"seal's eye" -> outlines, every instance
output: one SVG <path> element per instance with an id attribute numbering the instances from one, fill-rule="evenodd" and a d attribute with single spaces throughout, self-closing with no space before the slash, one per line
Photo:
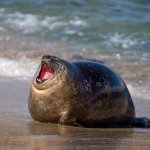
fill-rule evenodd
<path id="1" fill-rule="evenodd" d="M 42 64 L 41 69 L 39 74 L 37 78 L 37 81 L 42 82 L 40 81 L 44 81 L 53 77 L 54 72 L 53 68 L 48 65 L 49 64 L 43 63 Z"/>

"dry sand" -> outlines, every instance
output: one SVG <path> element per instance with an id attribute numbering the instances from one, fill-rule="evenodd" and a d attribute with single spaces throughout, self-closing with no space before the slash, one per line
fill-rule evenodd
<path id="1" fill-rule="evenodd" d="M 81 128 L 65 126 L 61 126 L 54 124 L 48 124 L 40 123 L 33 121 L 28 112 L 27 103 L 28 94 L 29 90 L 29 83 L 24 81 L 20 81 L 9 78 L 2 78 L 1 76 L 0 81 L 0 141 L 0 149 L 4 150 L 7 149 L 13 149 L 18 150 L 16 149 L 43 150 L 47 149 L 58 150 L 68 150 L 75 149 L 80 150 L 87 149 L 100 150 L 98 149 L 109 150 L 150 150 L 150 129 L 142 129 L 138 128 L 130 129 L 125 128 L 120 129 L 114 128 L 116 129 L 95 129 Z M 145 116 L 150 117 L 150 101 L 146 100 L 146 98 L 143 100 L 137 98 L 133 98 L 138 116 Z"/>

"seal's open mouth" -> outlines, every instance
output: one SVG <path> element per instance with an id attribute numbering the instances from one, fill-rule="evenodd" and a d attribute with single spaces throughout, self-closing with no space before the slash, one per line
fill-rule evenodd
<path id="1" fill-rule="evenodd" d="M 42 63 L 41 65 L 41 69 L 37 78 L 38 83 L 39 82 L 42 82 L 53 77 L 54 71 L 52 67 L 45 63 Z"/>

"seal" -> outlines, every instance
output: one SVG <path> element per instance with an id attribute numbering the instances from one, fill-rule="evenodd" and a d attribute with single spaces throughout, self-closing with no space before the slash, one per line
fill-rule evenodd
<path id="1" fill-rule="evenodd" d="M 149 119 L 145 118 L 135 118 L 135 108 L 131 97 L 128 89 L 121 77 L 111 69 L 104 65 L 100 63 L 89 61 L 83 61 L 69 62 L 55 56 L 44 55 L 38 68 L 33 78 L 30 91 L 28 103 L 29 111 L 33 119 L 40 122 L 48 122 L 74 126 L 97 127 L 120 127 L 124 126 L 127 127 L 140 126 L 144 127 L 150 125 Z"/>

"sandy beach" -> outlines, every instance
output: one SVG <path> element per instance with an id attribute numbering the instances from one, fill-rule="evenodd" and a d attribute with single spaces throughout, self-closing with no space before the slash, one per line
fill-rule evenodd
<path id="1" fill-rule="evenodd" d="M 0 114 L 1 114 L 0 121 L 0 149 L 31 149 L 43 150 L 48 149 L 58 150 L 83 149 L 102 149 L 106 150 L 111 149 L 120 150 L 134 150 L 132 149 L 141 150 L 150 150 L 150 129 L 130 128 L 121 128 L 107 129 L 95 128 L 97 129 L 89 128 L 83 128 L 64 126 L 60 126 L 56 124 L 48 124 L 40 123 L 33 121 L 28 112 L 27 103 L 29 88 L 30 83 L 28 82 L 16 80 L 11 78 L 7 78 L 1 77 L 0 80 L 0 84 L 3 86 L 0 86 L 0 107 L 1 105 Z M 150 117 L 150 112 L 149 108 L 150 106 L 150 101 L 145 99 L 143 100 L 133 97 L 136 109 L 137 115 L 140 116 L 145 116 Z"/>
<path id="2" fill-rule="evenodd" d="M 110 1 L 102 0 L 61 0 L 38 0 L 34 1 L 28 0 L 2 0 L 0 3 L 0 150 L 44 150 L 48 149 L 53 150 L 101 150 L 150 150 L 150 129 L 134 128 L 90 128 L 62 126 L 50 123 L 46 124 L 37 122 L 32 119 L 28 111 L 28 97 L 31 79 L 36 70 L 42 56 L 45 54 L 55 55 L 69 61 L 82 60 L 90 60 L 103 63 L 115 70 L 123 79 L 127 85 L 133 99 L 138 117 L 146 117 L 150 118 L 150 44 L 150 1 L 146 0 L 131 1 L 109 0 Z"/>

